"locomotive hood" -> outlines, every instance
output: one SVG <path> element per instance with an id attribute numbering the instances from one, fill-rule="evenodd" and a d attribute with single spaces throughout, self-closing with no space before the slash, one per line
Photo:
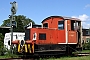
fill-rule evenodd
<path id="1" fill-rule="evenodd" d="M 12 44 L 19 44 L 19 40 L 14 40 L 16 41 L 12 41 Z"/>
<path id="2" fill-rule="evenodd" d="M 19 44 L 20 42 L 20 40 L 16 40 L 11 42 L 13 43 L 11 44 Z M 24 42 L 27 44 L 31 44 L 29 43 L 35 42 L 33 40 L 29 40 Z"/>

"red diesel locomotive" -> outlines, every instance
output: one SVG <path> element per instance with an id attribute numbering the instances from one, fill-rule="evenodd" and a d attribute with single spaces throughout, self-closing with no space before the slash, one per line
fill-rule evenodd
<path id="1" fill-rule="evenodd" d="M 16 44 L 17 46 L 17 50 L 19 53 L 23 53 L 38 54 L 56 54 L 54 53 L 59 54 L 67 53 L 65 54 L 69 53 L 69 54 L 73 52 L 74 50 L 78 50 L 77 49 L 82 47 L 82 38 L 81 40 L 82 36 L 82 30 L 81 21 L 79 19 L 75 18 L 66 17 L 58 16 L 51 16 L 46 18 L 42 21 L 42 25 L 33 25 L 31 22 L 27 28 L 26 26 L 25 33 L 25 39 L 23 40 L 18 40 L 12 41 L 12 44 Z"/>

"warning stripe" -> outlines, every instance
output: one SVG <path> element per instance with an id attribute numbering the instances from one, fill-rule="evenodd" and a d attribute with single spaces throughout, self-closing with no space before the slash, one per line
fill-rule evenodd
<path id="1" fill-rule="evenodd" d="M 32 53 L 34 53 L 34 44 L 32 44 Z"/>
<path id="2" fill-rule="evenodd" d="M 18 52 L 20 52 L 20 44 L 18 44 Z"/>
<path id="3" fill-rule="evenodd" d="M 20 44 L 18 44 L 18 52 L 22 52 L 24 47 L 25 47 L 25 52 L 34 53 L 34 44 L 27 44 L 29 45 L 25 44 L 24 45 L 21 49 Z"/>
<path id="4" fill-rule="evenodd" d="M 31 47 L 29 43 L 28 45 L 28 49 L 31 54 Z"/>
<path id="5" fill-rule="evenodd" d="M 25 52 L 29 52 L 27 50 L 27 44 L 25 44 Z"/>

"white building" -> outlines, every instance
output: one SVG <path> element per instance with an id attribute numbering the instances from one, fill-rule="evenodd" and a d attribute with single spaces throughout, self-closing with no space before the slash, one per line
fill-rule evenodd
<path id="1" fill-rule="evenodd" d="M 25 34 L 26 33 L 18 32 L 13 32 L 13 41 L 16 40 L 24 40 Z M 11 33 L 6 33 L 4 39 L 4 46 L 8 49 L 10 49 L 10 45 L 8 44 L 9 40 L 11 44 Z"/>

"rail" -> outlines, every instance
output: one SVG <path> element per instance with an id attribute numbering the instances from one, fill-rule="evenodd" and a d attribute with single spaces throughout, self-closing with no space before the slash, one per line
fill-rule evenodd
<path id="1" fill-rule="evenodd" d="M 78 56 L 90 56 L 90 53 L 76 53 L 73 55 Z"/>

